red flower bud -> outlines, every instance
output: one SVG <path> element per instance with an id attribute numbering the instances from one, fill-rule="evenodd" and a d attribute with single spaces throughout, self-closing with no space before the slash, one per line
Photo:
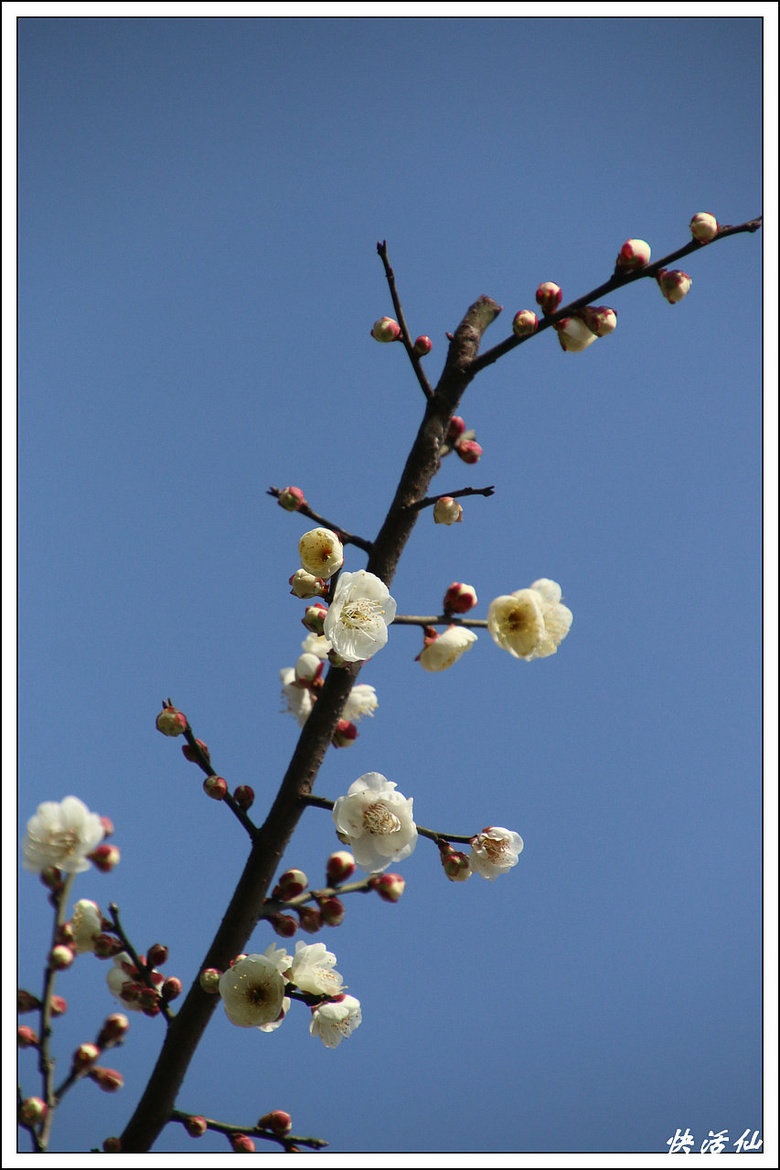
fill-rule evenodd
<path id="1" fill-rule="evenodd" d="M 207 1132 L 208 1126 L 205 1118 L 199 1115 L 195 1116 L 191 1115 L 184 1123 L 184 1127 L 189 1135 L 194 1138 L 202 1137 Z"/>
<path id="2" fill-rule="evenodd" d="M 157 730 L 168 736 L 177 736 L 181 734 L 186 730 L 188 723 L 186 716 L 183 713 L 172 706 L 164 705 L 162 711 L 156 716 L 156 724 Z"/>
<path id="3" fill-rule="evenodd" d="M 289 511 L 296 511 L 307 504 L 303 492 L 300 488 L 293 486 L 287 486 L 280 494 L 278 498 L 278 502 L 280 506 Z"/>
<path id="4" fill-rule="evenodd" d="M 345 916 L 345 908 L 340 899 L 334 896 L 322 899 L 319 903 L 319 907 L 324 925 L 333 927 L 341 925 Z"/>
<path id="5" fill-rule="evenodd" d="M 213 799 L 218 800 L 223 800 L 229 790 L 226 781 L 221 777 L 214 775 L 209 775 L 203 783 L 203 788 L 206 794 Z"/>

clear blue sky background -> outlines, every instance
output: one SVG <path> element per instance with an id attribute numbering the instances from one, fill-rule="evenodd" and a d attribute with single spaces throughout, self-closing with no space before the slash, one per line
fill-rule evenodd
<path id="1" fill-rule="evenodd" d="M 303 522 L 264 494 L 270 485 L 299 484 L 319 512 L 368 538 L 378 531 L 424 406 L 402 346 L 377 346 L 368 331 L 392 306 L 374 244 L 386 237 L 411 330 L 435 340 L 425 367 L 436 381 L 450 331 L 481 292 L 506 306 L 485 344 L 502 340 L 543 279 L 559 282 L 568 301 L 607 280 L 625 238 L 646 238 L 656 259 L 686 243 L 696 211 L 736 224 L 761 213 L 762 22 L 754 19 L 23 19 L 19 26 L 19 647 L 19 829 L 41 801 L 73 794 L 114 820 L 123 861 L 113 875 L 80 877 L 75 895 L 118 904 L 136 946 L 169 945 L 168 973 L 192 980 L 246 858 L 246 838 L 227 810 L 203 796 L 199 771 L 153 729 L 161 698 L 173 695 L 230 783 L 255 786 L 261 818 L 296 744 L 297 724 L 280 710 L 279 671 L 300 653 L 302 605 L 287 593 Z M 618 331 L 580 355 L 564 354 L 548 332 L 481 374 L 461 409 L 485 451 L 477 468 L 447 460 L 435 489 L 496 484 L 495 497 L 467 500 L 463 524 L 449 528 L 421 519 L 391 590 L 401 613 L 435 612 L 451 580 L 475 585 L 483 617 L 491 598 L 548 576 L 560 582 L 575 622 L 557 657 L 525 664 L 496 649 L 487 633 L 451 672 L 426 675 L 415 662 L 420 632 L 400 627 L 360 677 L 377 688 L 380 706 L 352 748 L 328 755 L 315 790 L 334 799 L 365 771 L 381 771 L 413 799 L 420 824 L 456 833 L 505 824 L 526 839 L 519 866 L 495 883 L 448 884 L 427 841 L 400 868 L 409 886 L 398 906 L 353 896 L 342 928 L 322 932 L 365 1016 L 361 1028 L 334 1052 L 310 1037 L 304 1008 L 272 1036 L 234 1028 L 218 1010 L 182 1089 L 179 1107 L 245 1125 L 274 1106 L 291 1111 L 296 1132 L 324 1136 L 337 1151 L 622 1151 L 662 1153 L 678 1127 L 695 1135 L 761 1129 L 760 428 L 761 424 L 761 235 L 730 238 L 684 261 L 693 291 L 672 308 L 649 281 L 614 294 Z M 85 1082 L 57 1115 L 53 1148 L 80 1151 L 121 1130 L 155 1060 L 164 1024 L 134 1015 L 127 1044 L 110 1058 L 127 1082 L 114 1097 Z M 62 1064 L 116 1006 L 105 988 L 106 965 L 86 955 L 57 984 L 70 1003 L 54 1044 Z M 50 926 L 44 892 L 33 875 L 20 874 L 22 986 L 37 989 Z M 309 811 L 286 858 L 318 882 L 336 840 L 328 813 Z M 159 1139 L 158 1151 L 226 1152 L 218 1135 L 192 1142 L 174 1125 Z M 24 1091 L 38 1092 L 31 1054 L 21 1054 Z M 280 941 L 261 925 L 249 950 Z M 366 564 L 353 547 L 346 568 Z"/>

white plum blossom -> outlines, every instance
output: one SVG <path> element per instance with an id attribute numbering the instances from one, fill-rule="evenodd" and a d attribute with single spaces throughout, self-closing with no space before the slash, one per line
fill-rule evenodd
<path id="1" fill-rule="evenodd" d="M 335 802 L 332 814 L 339 839 L 351 848 L 356 864 L 366 872 L 377 873 L 387 869 L 390 864 L 404 859 L 413 852 L 417 841 L 417 829 L 413 819 L 413 800 L 395 791 L 396 784 L 387 780 L 383 775 L 374 772 L 363 775 L 351 785 L 346 796 L 339 797 Z"/>
<path id="2" fill-rule="evenodd" d="M 556 653 L 558 647 L 568 633 L 573 619 L 571 611 L 561 603 L 561 587 L 550 579 L 539 579 L 529 588 L 495 598 L 488 610 L 488 629 L 497 644 L 515 657 L 529 661 Z"/>
<path id="3" fill-rule="evenodd" d="M 303 641 L 301 645 L 304 652 L 316 654 L 319 659 L 326 659 L 331 647 L 329 641 L 322 634 L 318 634 L 311 632 Z"/>
<path id="4" fill-rule="evenodd" d="M 363 569 L 353 573 L 343 572 L 340 577 L 324 623 L 323 632 L 337 655 L 346 662 L 364 661 L 370 658 L 386 644 L 388 636 L 387 626 L 395 619 L 396 602 L 390 595 L 386 585 L 376 576 Z"/>
<path id="5" fill-rule="evenodd" d="M 343 978 L 335 968 L 336 956 L 327 950 L 324 943 L 307 944 L 300 940 L 296 945 L 296 950 L 288 975 L 289 980 L 302 991 L 317 995 L 323 994 L 333 996 L 338 995 L 342 992 Z"/>
<path id="6" fill-rule="evenodd" d="M 245 956 L 236 962 L 221 975 L 219 982 L 219 992 L 229 1020 L 238 1027 L 263 1027 L 277 1022 L 284 1015 L 285 985 L 284 973 L 289 969 L 290 958 L 286 951 L 272 944 L 263 955 L 253 954 Z"/>
<path id="7" fill-rule="evenodd" d="M 327 1048 L 335 1048 L 360 1025 L 362 1017 L 359 999 L 349 995 L 343 995 L 336 1001 L 327 1002 L 313 1009 L 310 1027 L 310 1034 L 319 1037 Z"/>
<path id="8" fill-rule="evenodd" d="M 477 639 L 477 635 L 470 630 L 460 626 L 452 625 L 440 635 L 427 643 L 417 659 L 425 670 L 431 672 L 437 672 L 450 668 L 473 644 Z"/>
<path id="9" fill-rule="evenodd" d="M 71 928 L 73 936 L 73 945 L 77 953 L 86 953 L 94 951 L 94 943 L 95 937 L 102 932 L 102 917 L 98 905 L 90 900 L 82 899 L 74 904 L 71 922 Z"/>
<path id="10" fill-rule="evenodd" d="M 488 880 L 494 880 L 517 864 L 520 853 L 525 845 L 519 834 L 506 828 L 493 826 L 485 829 L 471 840 L 471 851 L 469 863 L 472 870 Z"/>
<path id="11" fill-rule="evenodd" d="M 129 1010 L 142 1011 L 144 1006 L 144 1001 L 132 994 L 126 994 L 133 988 L 143 988 L 147 986 L 142 979 L 138 970 L 128 952 L 121 952 L 113 957 L 113 966 L 108 972 L 106 979 L 110 991 L 113 996 L 121 1001 L 124 1007 Z M 159 971 L 155 969 L 150 972 L 150 979 L 155 989 L 159 991 L 164 981 L 164 975 Z"/>
<path id="12" fill-rule="evenodd" d="M 313 653 L 306 652 L 299 657 L 296 663 L 295 672 L 296 679 L 300 682 L 311 682 L 322 673 L 322 659 Z"/>
<path id="13" fill-rule="evenodd" d="M 717 235 L 719 228 L 718 222 L 714 216 L 709 213 L 699 213 L 694 216 L 690 222 L 690 227 L 694 238 L 701 242 L 705 243 L 709 242 Z"/>
<path id="14" fill-rule="evenodd" d="M 364 715 L 373 716 L 378 704 L 375 688 L 368 684 L 357 684 L 352 689 L 346 701 L 343 711 L 343 718 L 352 722 L 359 721 Z"/>
<path id="15" fill-rule="evenodd" d="M 310 690 L 297 682 L 295 668 L 285 668 L 280 671 L 280 678 L 282 685 L 282 693 L 287 705 L 286 710 L 295 717 L 300 726 L 304 724 L 312 709 L 314 700 Z"/>
<path id="16" fill-rule="evenodd" d="M 341 568 L 344 562 L 343 547 L 336 533 L 326 528 L 318 527 L 304 534 L 299 541 L 299 554 L 302 568 L 313 575 L 326 580 Z"/>
<path id="17" fill-rule="evenodd" d="M 98 814 L 92 813 L 83 802 L 74 796 L 68 796 L 60 803 L 49 801 L 40 804 L 36 812 L 27 822 L 26 836 L 23 845 L 23 864 L 25 869 L 34 873 L 40 873 L 48 867 L 55 867 L 66 873 L 73 874 L 83 872 L 91 868 L 87 857 L 102 840 L 105 834 L 105 828 Z"/>
<path id="18" fill-rule="evenodd" d="M 561 347 L 567 352 L 582 352 L 598 339 L 596 334 L 590 330 L 579 317 L 569 317 L 560 322 L 555 326 Z"/>

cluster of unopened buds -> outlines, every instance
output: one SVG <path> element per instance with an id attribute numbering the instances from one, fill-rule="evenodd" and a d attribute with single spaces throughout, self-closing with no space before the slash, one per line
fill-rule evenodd
<path id="1" fill-rule="evenodd" d="M 470 854 L 454 849 L 450 843 L 443 840 L 439 842 L 440 856 L 445 874 L 450 881 L 461 882 L 467 880 L 474 872 L 491 881 L 506 873 L 518 863 L 519 855 L 523 849 L 523 841 L 518 833 L 502 827 L 490 826 L 470 839 Z"/>
<path id="2" fill-rule="evenodd" d="M 372 337 L 379 342 L 388 343 L 403 340 L 402 328 L 397 321 L 388 317 L 383 317 L 375 321 L 370 332 Z M 433 343 L 428 335 L 420 335 L 415 340 L 412 347 L 415 355 L 419 357 L 425 356 L 432 351 Z"/>
<path id="3" fill-rule="evenodd" d="M 149 950 L 147 956 L 140 955 L 137 964 L 126 950 L 114 955 L 112 970 L 108 971 L 107 982 L 110 991 L 128 1010 L 139 1011 L 148 1016 L 153 1017 L 159 1014 L 163 1005 L 175 1000 L 183 992 L 182 980 L 173 976 L 167 978 L 156 968 L 167 960 L 169 950 L 161 944 L 154 944 Z"/>

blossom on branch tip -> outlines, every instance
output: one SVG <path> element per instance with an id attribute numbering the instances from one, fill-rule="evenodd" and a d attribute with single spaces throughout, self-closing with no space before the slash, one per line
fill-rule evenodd
<path id="1" fill-rule="evenodd" d="M 538 324 L 538 319 L 536 313 L 530 310 L 520 310 L 515 314 L 512 325 L 513 331 L 517 337 L 523 337 L 528 336 L 536 331 Z"/>
<path id="2" fill-rule="evenodd" d="M 303 492 L 300 488 L 293 486 L 289 486 L 282 490 L 278 497 L 278 502 L 280 506 L 289 511 L 296 511 L 307 504 Z"/>
<path id="3" fill-rule="evenodd" d="M 690 227 L 693 237 L 701 243 L 707 243 L 714 239 L 719 230 L 718 222 L 714 216 L 709 213 L 699 213 L 694 216 L 690 222 Z"/>
<path id="4" fill-rule="evenodd" d="M 395 320 L 388 317 L 383 317 L 375 322 L 371 330 L 371 336 L 381 342 L 392 342 L 398 340 L 401 335 L 401 329 L 399 325 Z"/>
<path id="5" fill-rule="evenodd" d="M 561 288 L 553 282 L 544 282 L 538 287 L 535 298 L 541 308 L 544 315 L 549 315 L 555 312 L 561 304 L 563 294 Z"/>
<path id="6" fill-rule="evenodd" d="M 557 322 L 554 326 L 560 345 L 565 352 L 582 352 L 598 339 L 596 334 L 590 330 L 579 317 L 569 317 Z"/>
<path id="7" fill-rule="evenodd" d="M 524 846 L 522 838 L 515 832 L 502 827 L 493 827 L 487 828 L 471 839 L 471 852 L 469 860 L 472 870 L 488 880 L 494 880 L 498 876 L 507 873 L 509 869 L 516 865 Z"/>
<path id="8" fill-rule="evenodd" d="M 464 614 L 476 606 L 478 600 L 475 589 L 471 586 L 458 582 L 453 582 L 447 590 L 443 600 L 443 608 L 445 613 L 451 613 Z"/>
<path id="9" fill-rule="evenodd" d="M 433 344 L 430 338 L 426 335 L 421 335 L 414 341 L 414 352 L 419 356 L 424 356 L 432 352 Z"/>
<path id="10" fill-rule="evenodd" d="M 462 515 L 463 511 L 462 507 L 453 497 L 447 496 L 443 496 L 438 499 L 435 504 L 433 510 L 433 514 L 434 522 L 438 524 L 452 525 L 462 521 Z"/>
<path id="11" fill-rule="evenodd" d="M 561 603 L 561 589 L 557 583 L 548 579 L 539 579 L 529 588 L 496 598 L 489 607 L 487 620 L 489 631 L 498 646 L 509 651 L 513 656 L 529 661 L 554 654 L 569 631 L 572 621 L 571 611 Z"/>
<path id="12" fill-rule="evenodd" d="M 390 595 L 386 585 L 376 576 L 363 569 L 355 573 L 341 573 L 324 625 L 324 636 L 330 641 L 333 651 L 346 662 L 366 661 L 387 643 L 388 626 L 394 620 L 396 613 L 396 602 Z"/>
<path id="13" fill-rule="evenodd" d="M 156 716 L 156 726 L 158 731 L 168 736 L 177 736 L 181 734 L 186 730 L 188 721 L 184 713 L 169 705 L 165 705 L 160 713 Z"/>
<path id="14" fill-rule="evenodd" d="M 346 796 L 339 797 L 335 802 L 332 814 L 339 839 L 349 846 L 359 867 L 369 873 L 382 872 L 393 862 L 402 860 L 412 854 L 417 842 L 417 829 L 413 819 L 413 800 L 395 791 L 397 785 L 378 773 L 372 772 L 359 777 L 350 787 Z"/>
<path id="15" fill-rule="evenodd" d="M 625 271 L 634 270 L 645 266 L 649 263 L 651 255 L 651 248 L 646 241 L 639 239 L 629 239 L 623 245 L 617 258 L 616 267 L 617 271 Z"/>
<path id="16" fill-rule="evenodd" d="M 692 285 L 692 277 L 680 270 L 672 270 L 660 269 L 656 275 L 656 280 L 663 295 L 668 302 L 674 304 L 680 301 L 686 296 Z"/>
<path id="17" fill-rule="evenodd" d="M 324 943 L 309 944 L 299 941 L 296 945 L 296 949 L 288 975 L 289 981 L 302 991 L 317 995 L 338 995 L 342 992 L 343 978 L 335 968 L 337 960 L 335 955 L 327 950 Z"/>
<path id="18" fill-rule="evenodd" d="M 224 972 L 219 981 L 219 992 L 229 1021 L 239 1027 L 258 1027 L 276 1022 L 283 1011 L 285 980 L 282 973 L 289 965 L 289 957 L 284 949 L 280 952 L 272 945 L 263 955 L 253 954 L 245 956 Z"/>
<path id="19" fill-rule="evenodd" d="M 318 578 L 327 580 L 342 567 L 344 562 L 343 547 L 336 533 L 326 528 L 318 527 L 304 534 L 299 541 L 299 553 L 302 569 Z"/>
<path id="20" fill-rule="evenodd" d="M 426 637 L 426 643 L 423 649 L 416 659 L 425 670 L 431 672 L 437 672 L 450 668 L 473 644 L 477 639 L 477 635 L 472 631 L 461 626 L 452 625 L 440 635 L 434 632 L 432 637 Z"/>
<path id="21" fill-rule="evenodd" d="M 336 1001 L 327 1002 L 312 1009 L 312 1018 L 310 1026 L 310 1034 L 319 1037 L 327 1048 L 335 1048 L 360 1025 L 362 1017 L 359 999 L 349 995 L 340 995 Z"/>
<path id="22" fill-rule="evenodd" d="M 291 586 L 290 594 L 303 599 L 308 599 L 322 595 L 325 591 L 325 583 L 323 579 L 312 574 L 301 568 L 290 577 L 288 582 Z"/>
<path id="23" fill-rule="evenodd" d="M 73 874 L 83 872 L 90 868 L 88 857 L 104 837 L 104 829 L 100 817 L 90 811 L 82 801 L 73 796 L 68 796 L 60 803 L 49 801 L 40 804 L 35 814 L 28 820 L 23 848 L 23 868 L 34 873 L 41 873 L 53 867 L 60 871 Z"/>

